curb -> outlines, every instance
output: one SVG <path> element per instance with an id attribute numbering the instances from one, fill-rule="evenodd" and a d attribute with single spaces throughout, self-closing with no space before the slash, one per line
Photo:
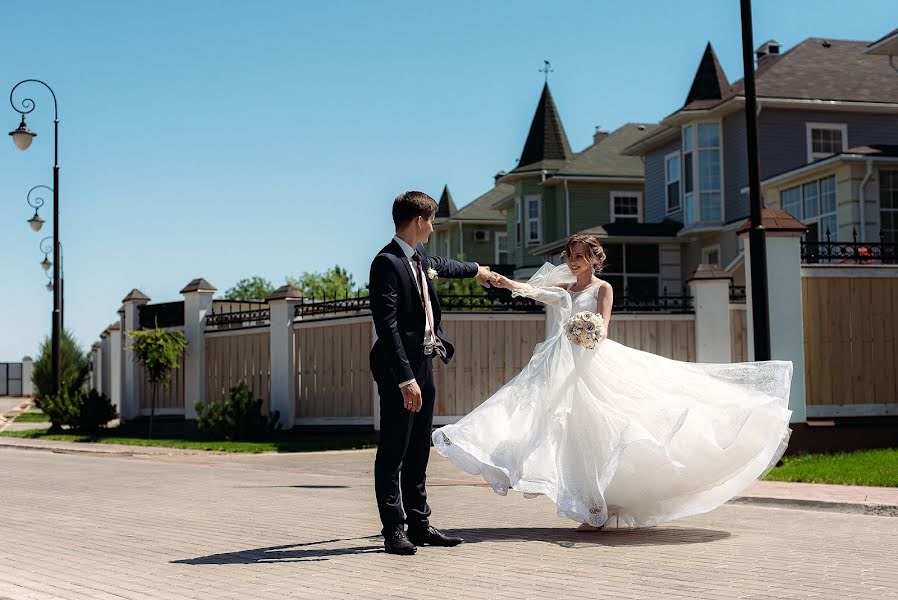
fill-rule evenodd
<path id="1" fill-rule="evenodd" d="M 778 508 L 792 508 L 802 510 L 808 510 L 854 514 L 858 514 L 870 516 L 898 517 L 898 506 L 894 505 L 833 502 L 792 498 L 764 497 L 759 496 L 737 496 L 727 502 L 731 504 L 737 504 L 763 506 Z"/>

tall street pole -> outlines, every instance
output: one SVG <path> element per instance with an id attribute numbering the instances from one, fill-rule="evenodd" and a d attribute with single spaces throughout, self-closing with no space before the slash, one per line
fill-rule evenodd
<path id="1" fill-rule="evenodd" d="M 740 0 L 741 8 L 742 39 L 746 124 L 748 159 L 750 210 L 750 228 L 748 234 L 750 258 L 750 273 L 754 360 L 771 360 L 770 337 L 769 301 L 767 281 L 766 238 L 765 229 L 762 223 L 762 205 L 760 187 L 757 122 L 757 99 L 753 53 L 753 41 L 751 0 Z"/>

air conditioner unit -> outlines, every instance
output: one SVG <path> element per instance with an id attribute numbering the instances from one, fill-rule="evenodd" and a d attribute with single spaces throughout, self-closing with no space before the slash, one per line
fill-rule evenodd
<path id="1" fill-rule="evenodd" d="M 474 240 L 478 242 L 484 242 L 489 241 L 490 237 L 490 230 L 474 230 Z"/>

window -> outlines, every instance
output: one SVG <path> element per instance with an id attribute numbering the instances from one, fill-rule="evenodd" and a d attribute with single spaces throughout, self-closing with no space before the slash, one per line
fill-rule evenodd
<path id="1" fill-rule="evenodd" d="M 847 147 L 847 124 L 820 123 L 806 123 L 808 163 L 843 152 Z"/>
<path id="2" fill-rule="evenodd" d="M 522 244 L 523 237 L 522 228 L 523 219 L 522 214 L 522 199 L 517 197 L 515 201 L 516 211 L 516 244 L 519 248 Z"/>
<path id="3" fill-rule="evenodd" d="M 713 246 L 702 248 L 702 264 L 719 265 L 721 264 L 720 257 L 720 245 L 715 245 Z"/>
<path id="4" fill-rule="evenodd" d="M 498 264 L 509 264 L 509 259 L 507 235 L 507 232 L 496 232 L 495 237 L 495 262 Z"/>
<path id="5" fill-rule="evenodd" d="M 829 240 L 838 241 L 837 198 L 835 176 L 830 176 L 785 190 L 781 194 L 781 207 L 808 226 L 808 231 L 805 235 L 805 240 L 811 242 L 825 241 Z"/>
<path id="6" fill-rule="evenodd" d="M 881 226 L 880 233 L 883 242 L 892 243 L 898 242 L 898 170 L 880 170 L 879 174 L 880 184 L 880 212 Z"/>
<path id="7" fill-rule="evenodd" d="M 656 297 L 659 293 L 660 275 L 660 252 L 658 244 L 603 244 L 606 254 L 606 262 L 601 278 L 609 282 L 615 290 L 615 297 L 621 299 L 625 296 L 632 298 Z"/>
<path id="8" fill-rule="evenodd" d="M 528 245 L 536 244 L 541 242 L 541 202 L 539 196 L 528 196 L 525 198 L 526 206 L 526 237 Z"/>
<path id="9" fill-rule="evenodd" d="M 671 212 L 679 210 L 681 206 L 680 193 L 681 168 L 680 163 L 680 156 L 679 152 L 675 152 L 665 157 L 665 170 L 666 200 L 667 212 Z"/>
<path id="10" fill-rule="evenodd" d="M 611 204 L 610 217 L 611 222 L 642 222 L 642 194 L 639 192 L 620 192 L 612 191 L 610 194 L 610 202 Z"/>
<path id="11" fill-rule="evenodd" d="M 722 177 L 720 124 L 715 122 L 687 126 L 683 128 L 683 177 L 684 221 L 687 226 L 700 222 L 719 223 L 723 221 L 722 204 Z"/>

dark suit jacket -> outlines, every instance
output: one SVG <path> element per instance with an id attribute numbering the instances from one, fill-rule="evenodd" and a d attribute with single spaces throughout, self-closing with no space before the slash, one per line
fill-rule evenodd
<path id="1" fill-rule="evenodd" d="M 425 311 L 414 279 L 415 275 L 400 245 L 394 240 L 378 253 L 371 265 L 369 281 L 370 305 L 378 339 L 371 350 L 370 357 L 372 372 L 376 380 L 387 381 L 386 376 L 398 383 L 415 379 L 415 372 L 424 360 L 431 358 L 423 353 Z M 441 257 L 429 257 L 420 243 L 416 250 L 422 258 L 422 266 L 426 274 L 428 268 L 434 269 L 441 278 L 467 278 L 477 276 L 477 263 L 458 261 Z M 447 350 L 444 360 L 447 364 L 454 354 L 454 348 L 444 336 L 440 326 L 441 312 L 439 301 L 432 279 L 427 278 L 427 287 L 432 310 L 436 334 Z"/>

